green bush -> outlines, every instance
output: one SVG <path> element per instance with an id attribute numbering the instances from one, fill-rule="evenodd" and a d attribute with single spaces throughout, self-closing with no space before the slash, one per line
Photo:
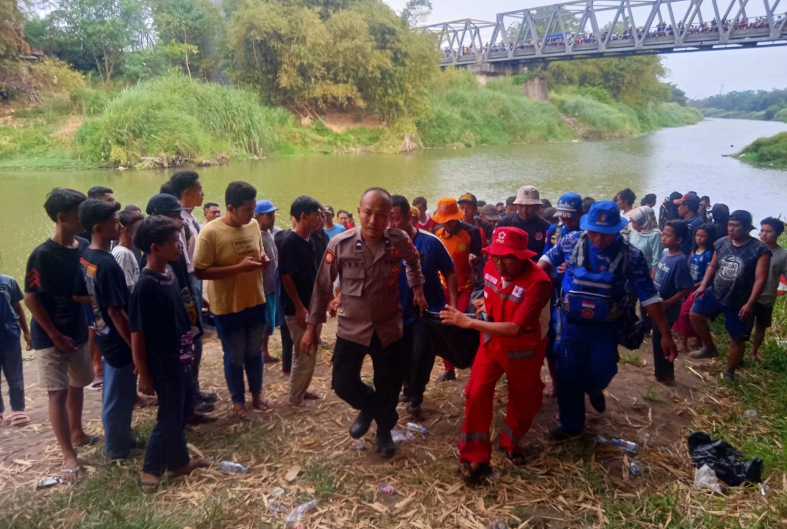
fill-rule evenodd
<path id="1" fill-rule="evenodd" d="M 773 118 L 774 121 L 779 121 L 787 123 L 787 108 L 783 108 L 774 115 Z"/>
<path id="2" fill-rule="evenodd" d="M 580 96 L 584 96 L 605 104 L 610 104 L 614 103 L 614 100 L 609 92 L 605 89 L 601 87 L 591 86 L 581 86 L 575 90 L 574 94 Z"/>
<path id="3" fill-rule="evenodd" d="M 284 109 L 263 107 L 255 95 L 244 90 L 191 80 L 181 76 L 171 76 L 143 82 L 122 92 L 118 97 L 106 103 L 103 112 L 85 122 L 78 132 L 76 138 L 81 154 L 90 161 L 116 164 L 126 160 L 132 164 L 144 156 L 165 155 L 193 160 L 199 157 L 210 158 L 219 154 L 239 157 L 258 156 L 275 150 L 280 142 L 279 129 L 292 124 L 292 118 Z M 86 110 L 100 108 L 100 96 L 83 98 Z"/>
<path id="4" fill-rule="evenodd" d="M 483 87 L 478 85 L 471 74 L 448 73 L 449 79 L 443 78 L 432 93 L 430 115 L 420 118 L 416 124 L 423 144 L 428 147 L 461 144 L 465 145 L 534 142 L 569 139 L 574 137 L 573 131 L 563 123 L 560 114 L 554 106 L 545 102 L 534 101 L 524 97 L 519 86 L 515 86 L 510 79 L 491 82 Z"/>
<path id="5" fill-rule="evenodd" d="M 566 114 L 576 118 L 583 124 L 603 133 L 614 135 L 623 135 L 637 133 L 641 130 L 638 117 L 634 110 L 621 104 L 606 104 L 585 96 L 575 95 L 570 95 L 559 100 L 558 104 L 561 111 Z"/>
<path id="6" fill-rule="evenodd" d="M 783 132 L 774 136 L 766 138 L 761 138 L 744 148 L 741 154 L 741 159 L 750 163 L 787 168 L 787 132 Z"/>

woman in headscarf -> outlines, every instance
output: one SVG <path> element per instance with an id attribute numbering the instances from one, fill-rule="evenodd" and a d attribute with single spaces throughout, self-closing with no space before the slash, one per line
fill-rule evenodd
<path id="1" fill-rule="evenodd" d="M 643 254 L 647 263 L 651 269 L 651 278 L 655 273 L 655 267 L 658 265 L 662 251 L 661 238 L 661 232 L 658 227 L 658 223 L 653 209 L 647 206 L 642 206 L 631 211 L 629 218 L 633 229 L 630 235 L 630 244 L 639 249 Z"/>
<path id="2" fill-rule="evenodd" d="M 711 208 L 711 213 L 715 234 L 715 239 L 717 240 L 728 235 L 727 230 L 727 224 L 729 219 L 730 213 L 728 206 L 717 203 Z"/>

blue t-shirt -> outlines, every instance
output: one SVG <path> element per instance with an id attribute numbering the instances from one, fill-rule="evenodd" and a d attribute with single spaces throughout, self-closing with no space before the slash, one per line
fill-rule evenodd
<path id="1" fill-rule="evenodd" d="M 13 277 L 0 274 L 0 331 L 10 328 L 18 321 L 18 314 L 13 310 L 13 305 L 22 301 L 24 296 L 18 284 Z"/>
<path id="2" fill-rule="evenodd" d="M 639 300 L 644 302 L 658 295 L 656 288 L 650 276 L 650 268 L 640 250 L 628 244 L 628 266 L 623 274 L 617 274 L 613 284 L 613 296 L 624 296 L 626 289 L 626 283 L 630 282 L 634 289 Z M 574 248 L 580 240 L 581 231 L 575 231 L 561 238 L 557 245 L 544 254 L 542 258 L 548 260 L 555 271 L 562 264 L 569 261 Z M 617 256 L 624 241 L 619 235 L 612 244 L 606 248 L 600 249 L 595 248 L 592 243 L 588 242 L 589 264 L 594 271 L 602 271 L 607 270 L 613 259 Z M 563 291 L 568 293 L 573 282 L 573 265 L 568 265 L 563 280 Z"/>
<path id="3" fill-rule="evenodd" d="M 446 303 L 445 294 L 438 272 L 445 275 L 454 270 L 454 263 L 442 242 L 435 235 L 423 230 L 419 230 L 412 242 L 419 255 L 422 273 L 425 279 L 423 286 L 425 297 L 430 311 L 438 311 L 443 310 Z M 400 265 L 402 269 L 399 276 L 400 300 L 403 310 L 403 324 L 411 324 L 414 320 L 413 292 L 407 281 L 406 271 L 402 260 Z"/>
<path id="4" fill-rule="evenodd" d="M 713 256 L 713 249 L 708 249 L 700 253 L 692 252 L 689 262 L 689 270 L 695 285 L 698 285 L 702 281 Z"/>
<path id="5" fill-rule="evenodd" d="M 342 225 L 338 224 L 334 224 L 334 225 L 331 229 L 327 229 L 323 228 L 323 229 L 330 239 L 331 239 L 337 235 L 345 231 L 347 229 Z"/>
<path id="6" fill-rule="evenodd" d="M 688 264 L 683 253 L 673 256 L 669 256 L 666 248 L 662 253 L 659 263 L 656 268 L 654 283 L 662 300 L 666 300 L 672 297 L 680 291 L 694 286 L 694 282 L 690 273 Z M 665 310 L 668 321 L 672 322 L 677 321 L 680 314 L 681 303 L 675 303 Z"/>

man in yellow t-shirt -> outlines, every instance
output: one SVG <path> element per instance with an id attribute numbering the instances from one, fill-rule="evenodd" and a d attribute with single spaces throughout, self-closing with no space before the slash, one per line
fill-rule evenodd
<path id="1" fill-rule="evenodd" d="M 246 411 L 244 377 L 244 368 L 252 397 L 252 407 L 261 410 L 269 409 L 269 405 L 262 397 L 263 368 L 262 347 L 265 330 L 265 300 L 262 270 L 268 266 L 268 258 L 264 251 L 260 229 L 254 217 L 256 201 L 256 189 L 246 182 L 233 182 L 228 185 L 225 195 L 226 211 L 223 216 L 208 224 L 200 231 L 195 248 L 193 262 L 196 278 L 208 281 L 208 293 L 218 335 L 221 340 L 224 353 L 225 376 L 233 404 L 229 416 L 240 416 Z"/>

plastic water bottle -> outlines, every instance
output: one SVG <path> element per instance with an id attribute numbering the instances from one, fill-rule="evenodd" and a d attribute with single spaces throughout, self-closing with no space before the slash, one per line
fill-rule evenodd
<path id="1" fill-rule="evenodd" d="M 289 513 L 285 520 L 285 528 L 290 529 L 296 529 L 303 527 L 300 521 L 305 513 L 315 508 L 319 500 L 314 499 L 295 508 Z"/>
<path id="2" fill-rule="evenodd" d="M 623 439 L 615 438 L 611 440 L 611 444 L 619 448 L 623 451 L 630 454 L 635 455 L 638 453 L 638 446 L 636 443 Z"/>
<path id="3" fill-rule="evenodd" d="M 630 462 L 630 466 L 629 468 L 631 476 L 635 476 L 634 477 L 638 476 L 642 473 L 643 469 L 643 464 L 640 460 L 635 460 Z"/>
<path id="4" fill-rule="evenodd" d="M 229 474 L 247 474 L 249 471 L 248 467 L 246 467 L 238 463 L 231 461 L 222 461 L 219 465 L 218 469 Z"/>
<path id="5" fill-rule="evenodd" d="M 419 432 L 423 434 L 427 434 L 428 432 L 427 428 L 424 427 L 417 423 L 413 422 L 409 422 L 405 425 L 407 430 Z"/>

